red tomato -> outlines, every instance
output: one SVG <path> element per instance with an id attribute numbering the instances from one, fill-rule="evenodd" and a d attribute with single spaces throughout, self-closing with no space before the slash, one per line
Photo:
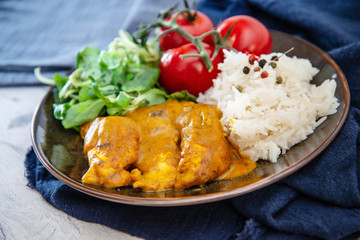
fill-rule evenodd
<path id="1" fill-rule="evenodd" d="M 199 36 L 205 33 L 214 29 L 214 25 L 209 17 L 202 13 L 198 11 L 194 21 L 189 22 L 187 13 L 183 13 L 178 16 L 175 22 L 186 32 L 193 36 Z M 189 41 L 177 33 L 173 31 L 166 34 L 159 39 L 159 44 L 161 51 L 165 51 L 169 49 L 179 47 L 188 43 Z M 175 11 L 170 17 L 165 20 L 169 21 L 175 17 L 176 13 Z M 159 34 L 167 30 L 167 28 L 160 28 Z M 191 14 L 193 14 L 196 12 L 194 10 L 190 10 Z M 211 39 L 211 36 L 207 37 L 207 38 Z"/>
<path id="2" fill-rule="evenodd" d="M 256 55 L 267 54 L 271 53 L 272 47 L 272 39 L 269 31 L 261 22 L 254 18 L 249 16 L 242 15 L 238 15 L 226 19 L 218 25 L 217 29 L 220 33 L 223 38 L 234 24 L 234 26 L 231 32 L 227 41 L 226 40 L 226 45 L 234 48 L 239 51 L 252 53 Z"/>
<path id="3" fill-rule="evenodd" d="M 177 48 L 166 50 L 160 60 L 160 83 L 169 94 L 177 91 L 186 90 L 197 97 L 200 92 L 204 92 L 213 85 L 212 80 L 216 78 L 219 72 L 218 65 L 222 60 L 218 54 L 212 62 L 213 66 L 213 70 L 209 72 L 202 59 L 198 57 L 188 57 L 181 59 L 179 55 L 188 54 L 197 54 L 199 53 L 196 47 L 190 43 Z M 204 43 L 205 51 L 211 56 L 212 56 L 214 49 L 211 45 Z"/>

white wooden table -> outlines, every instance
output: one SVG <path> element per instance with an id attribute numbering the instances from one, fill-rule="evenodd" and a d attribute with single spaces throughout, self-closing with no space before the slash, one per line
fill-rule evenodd
<path id="1" fill-rule="evenodd" d="M 21 240 L 26 239 L 84 239 L 88 240 L 95 239 L 139 239 L 134 237 L 99 224 L 90 223 L 78 220 L 59 210 L 47 203 L 37 191 L 28 187 L 25 175 L 24 159 L 27 151 L 31 145 L 30 126 L 34 110 L 48 90 L 47 86 L 43 87 L 20 87 L 0 88 L 0 201 L 0 239 L 17 239 Z"/>

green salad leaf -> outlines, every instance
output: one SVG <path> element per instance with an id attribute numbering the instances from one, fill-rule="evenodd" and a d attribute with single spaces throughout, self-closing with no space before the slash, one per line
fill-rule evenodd
<path id="1" fill-rule="evenodd" d="M 145 67 L 139 71 L 134 77 L 131 81 L 128 81 L 122 85 L 121 89 L 126 92 L 128 93 L 136 91 L 143 91 L 147 90 L 151 88 L 157 83 L 159 76 L 160 72 L 158 68 L 151 68 Z"/>
<path id="2" fill-rule="evenodd" d="M 71 128 L 76 127 L 93 119 L 100 115 L 101 112 L 105 105 L 104 102 L 99 99 L 90 99 L 83 102 L 80 102 L 73 105 L 68 109 L 65 116 L 62 121 L 63 126 L 66 128 Z"/>
<path id="3" fill-rule="evenodd" d="M 142 39 L 137 39 L 125 31 L 119 30 L 119 37 L 115 38 L 109 45 L 107 50 L 100 50 L 95 47 L 87 47 L 78 53 L 76 59 L 76 67 L 72 73 L 68 76 L 63 76 L 55 74 L 51 80 L 43 76 L 40 72 L 40 67 L 34 70 L 36 77 L 43 83 L 55 86 L 54 95 L 54 117 L 62 121 L 62 125 L 67 129 L 70 128 L 79 129 L 79 126 L 100 116 L 115 115 L 123 115 L 143 106 L 150 106 L 163 103 L 169 99 L 195 101 L 196 97 L 185 91 L 177 92 L 169 94 L 161 87 L 158 81 L 160 73 L 158 65 L 160 58 L 160 52 L 154 47 L 156 42 Z"/>

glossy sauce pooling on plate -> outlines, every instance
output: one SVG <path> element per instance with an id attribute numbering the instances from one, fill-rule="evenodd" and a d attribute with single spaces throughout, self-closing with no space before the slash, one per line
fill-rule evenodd
<path id="1" fill-rule="evenodd" d="M 140 188 L 146 191 L 156 191 L 170 189 L 184 189 L 194 186 L 202 185 L 212 180 L 219 178 L 223 179 L 241 176 L 255 169 L 256 163 L 240 155 L 227 140 L 220 119 L 222 114 L 216 106 L 204 104 L 198 104 L 191 102 L 179 102 L 170 100 L 163 104 L 138 109 L 123 117 L 101 117 L 82 126 L 81 134 L 84 139 L 84 151 L 89 160 L 89 168 L 81 180 L 85 183 L 100 185 L 107 187 L 118 187 L 131 185 L 135 188 Z"/>

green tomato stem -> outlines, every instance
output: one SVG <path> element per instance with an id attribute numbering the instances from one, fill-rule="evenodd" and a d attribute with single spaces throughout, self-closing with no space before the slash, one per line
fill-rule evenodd
<path id="1" fill-rule="evenodd" d="M 225 42 L 228 37 L 228 35 L 224 38 L 222 38 L 221 34 L 217 31 L 215 29 L 195 37 L 188 33 L 181 27 L 176 23 L 176 19 L 182 14 L 190 14 L 190 10 L 187 6 L 185 9 L 178 11 L 170 21 L 165 21 L 171 11 L 171 8 L 161 13 L 158 18 L 155 22 L 146 26 L 139 30 L 140 35 L 143 34 L 148 33 L 151 29 L 160 27 L 167 29 L 155 38 L 156 41 L 163 36 L 171 32 L 176 32 L 195 46 L 200 54 L 185 54 L 180 56 L 181 59 L 188 57 L 200 57 L 210 72 L 214 67 L 212 62 L 216 57 L 221 49 L 224 48 L 234 50 L 236 50 L 225 45 Z M 213 40 L 215 44 L 215 48 L 212 56 L 209 56 L 204 46 L 203 39 L 211 34 Z"/>

